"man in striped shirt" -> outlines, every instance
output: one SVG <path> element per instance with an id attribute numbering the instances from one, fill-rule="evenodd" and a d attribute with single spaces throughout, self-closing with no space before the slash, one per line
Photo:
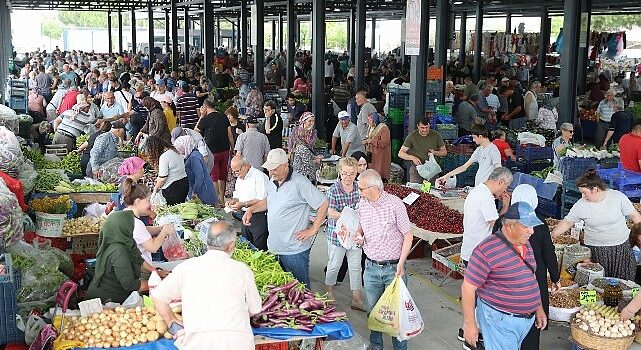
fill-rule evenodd
<path id="1" fill-rule="evenodd" d="M 461 288 L 464 323 L 465 349 L 476 349 L 479 328 L 483 331 L 484 349 L 492 350 L 518 349 L 535 321 L 538 329 L 546 328 L 547 323 L 546 315 L 542 307 L 540 293 L 535 275 L 536 263 L 532 248 L 528 239 L 533 233 L 533 227 L 543 224 L 537 217 L 532 207 L 526 202 L 518 202 L 511 205 L 503 217 L 503 228 L 489 236 L 475 248 L 466 269 L 465 278 Z"/>
<path id="2" fill-rule="evenodd" d="M 181 127 L 190 129 L 194 129 L 198 121 L 198 101 L 196 97 L 192 92 L 191 86 L 185 82 L 181 82 L 183 83 L 179 86 L 185 94 L 181 96 L 176 100 L 177 121 L 178 120 Z"/>

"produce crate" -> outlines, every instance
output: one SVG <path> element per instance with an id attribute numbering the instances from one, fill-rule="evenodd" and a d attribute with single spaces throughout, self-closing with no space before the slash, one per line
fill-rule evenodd
<path id="1" fill-rule="evenodd" d="M 437 105 L 436 108 L 436 113 L 438 114 L 447 115 L 451 115 L 451 107 L 447 105 Z"/>
<path id="2" fill-rule="evenodd" d="M 402 164 L 403 160 L 398 157 L 398 153 L 403 144 L 403 140 L 392 139 L 391 142 L 392 161 L 395 163 L 400 164 L 398 165 Z"/>
<path id="3" fill-rule="evenodd" d="M 521 144 L 516 147 L 516 157 L 524 160 L 528 162 L 536 160 L 549 159 L 553 159 L 553 151 L 551 147 L 542 147 L 534 145 L 526 144 Z"/>
<path id="4" fill-rule="evenodd" d="M 410 94 L 409 89 L 406 89 L 397 87 L 393 87 L 388 89 L 389 95 L 389 100 L 388 104 L 389 108 L 406 109 L 409 105 L 409 98 Z"/>
<path id="5" fill-rule="evenodd" d="M 472 154 L 476 148 L 476 144 L 463 144 L 455 145 L 447 143 L 446 144 L 446 149 L 448 154 L 464 155 L 468 155 L 468 156 Z"/>
<path id="6" fill-rule="evenodd" d="M 432 266 L 438 271 L 444 275 L 446 275 L 449 271 L 453 271 L 451 277 L 455 279 L 462 279 L 463 277 L 461 273 L 463 270 L 461 267 L 460 256 L 460 252 L 462 243 L 458 243 L 447 247 L 432 251 Z M 458 260 L 454 260 L 453 257 L 457 257 L 458 255 Z"/>
<path id="7" fill-rule="evenodd" d="M 397 124 L 402 125 L 405 123 L 405 109 L 403 108 L 390 108 L 388 112 L 388 117 L 390 124 L 395 125 Z"/>
<path id="8" fill-rule="evenodd" d="M 74 236 L 70 237 L 72 249 L 72 253 L 76 254 L 95 255 L 98 249 L 99 235 L 95 234 L 96 235 L 90 235 Z"/>
<path id="9" fill-rule="evenodd" d="M 7 102 L 8 107 L 14 110 L 19 113 L 19 112 L 23 112 L 26 113 L 27 111 L 28 100 L 24 97 L 10 97 Z"/>
<path id="10" fill-rule="evenodd" d="M 412 246 L 413 248 L 416 244 L 417 245 L 415 249 L 408 255 L 407 259 L 419 259 L 425 257 L 425 254 L 427 246 L 425 241 L 420 241 L 420 238 L 414 237 L 413 239 Z"/>
<path id="11" fill-rule="evenodd" d="M 543 216 L 557 219 L 561 219 L 561 204 L 560 200 L 550 200 L 545 198 L 539 197 L 538 200 L 538 205 L 536 209 L 537 213 Z"/>
<path id="12" fill-rule="evenodd" d="M 468 186 L 472 187 L 475 186 L 475 180 L 476 174 L 478 170 L 478 163 L 474 163 L 464 172 L 458 175 L 457 176 L 457 187 L 463 187 Z"/>
<path id="13" fill-rule="evenodd" d="M 436 127 L 436 131 L 440 134 L 443 139 L 448 140 L 453 140 L 457 138 L 458 138 L 458 126 L 454 124 L 437 124 Z"/>
<path id="14" fill-rule="evenodd" d="M 634 172 L 629 170 L 623 169 L 620 163 L 616 168 L 608 169 L 598 169 L 597 174 L 614 189 L 621 190 L 628 186 L 636 186 L 641 185 L 641 173 Z"/>
<path id="15" fill-rule="evenodd" d="M 46 145 L 45 148 L 46 146 L 45 154 L 52 154 L 57 156 L 62 157 L 66 156 L 68 152 L 66 146 L 67 145 Z"/>
<path id="16" fill-rule="evenodd" d="M 555 197 L 558 187 L 558 183 L 545 183 L 543 179 L 527 174 L 518 172 L 513 174 L 513 178 L 512 182 L 508 188 L 514 189 L 521 184 L 529 184 L 535 188 L 538 196 L 546 199 L 551 200 Z"/>
<path id="17" fill-rule="evenodd" d="M 1 254 L 0 261 L 5 267 L 7 274 L 0 275 L 0 346 L 12 342 L 20 342 L 24 340 L 24 333 L 18 329 L 16 324 L 17 302 L 17 290 L 21 287 L 16 274 L 17 270 L 13 267 L 10 254 Z"/>
<path id="18" fill-rule="evenodd" d="M 618 157 L 613 157 L 611 158 L 604 158 L 598 161 L 599 167 L 601 169 L 610 169 L 619 167 L 620 158 Z"/>
<path id="19" fill-rule="evenodd" d="M 563 175 L 563 180 L 575 180 L 586 173 L 587 170 L 597 167 L 597 162 L 596 158 L 589 158 L 567 157 L 562 157 L 559 161 L 559 169 Z"/>
<path id="20" fill-rule="evenodd" d="M 462 165 L 470 159 L 471 155 L 453 154 L 447 154 L 445 157 L 444 165 L 441 169 L 445 172 L 448 172 L 456 168 L 461 165 Z"/>
<path id="21" fill-rule="evenodd" d="M 537 160 L 529 162 L 526 162 L 522 160 L 513 161 L 509 159 L 503 162 L 503 166 L 510 169 L 511 171 L 516 172 L 524 173 L 528 174 L 536 171 L 540 171 L 552 165 L 552 162 L 547 160 Z"/>
<path id="22" fill-rule="evenodd" d="M 265 344 L 259 344 L 255 345 L 255 350 L 289 350 L 289 345 L 287 341 L 281 341 L 281 342 Z"/>

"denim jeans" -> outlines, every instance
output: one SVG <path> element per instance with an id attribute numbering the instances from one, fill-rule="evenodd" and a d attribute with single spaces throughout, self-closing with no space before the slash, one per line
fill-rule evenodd
<path id="1" fill-rule="evenodd" d="M 477 298 L 476 309 L 476 316 L 479 327 L 483 335 L 485 350 L 492 350 L 519 349 L 522 342 L 528 333 L 534 321 L 534 317 L 528 319 L 514 317 L 500 312 L 491 308 L 479 298 Z"/>
<path id="2" fill-rule="evenodd" d="M 381 266 L 374 264 L 370 261 L 366 260 L 364 277 L 364 288 L 366 296 L 368 313 L 370 312 L 378 301 L 388 285 L 394 280 L 396 272 L 397 266 L 396 264 Z M 372 350 L 384 350 L 382 333 L 377 331 L 370 331 L 370 341 Z M 392 337 L 393 350 L 407 350 L 407 341 L 399 341 L 396 337 Z M 407 284 L 407 276 L 406 273 L 403 277 L 404 282 Z"/>
<path id="3" fill-rule="evenodd" d="M 291 255 L 278 255 L 279 261 L 284 270 L 292 273 L 295 278 L 300 282 L 305 284 L 307 288 L 311 289 L 311 285 L 309 275 L 310 248 L 303 252 Z"/>
<path id="4" fill-rule="evenodd" d="M 524 117 L 520 118 L 518 118 L 510 120 L 509 123 L 509 127 L 514 130 L 518 130 L 524 128 L 526 123 L 526 118 Z"/>

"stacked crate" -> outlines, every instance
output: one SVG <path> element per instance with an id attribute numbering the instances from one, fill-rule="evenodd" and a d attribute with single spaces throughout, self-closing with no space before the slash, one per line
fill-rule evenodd
<path id="1" fill-rule="evenodd" d="M 28 89 L 27 80 L 9 79 L 7 83 L 7 97 L 6 99 L 8 107 L 12 109 L 18 113 L 27 113 L 28 99 Z"/>
<path id="2" fill-rule="evenodd" d="M 561 206 L 561 217 L 565 217 L 569 212 L 572 207 L 582 196 L 576 184 L 576 181 L 570 180 L 564 180 L 562 185 Z"/>
<path id="3" fill-rule="evenodd" d="M 542 170 L 550 166 L 554 157 L 552 147 L 541 147 L 537 145 L 527 144 L 520 144 L 516 147 L 517 167 L 519 172 L 528 173 Z"/>
<path id="4" fill-rule="evenodd" d="M 409 90 L 398 86 L 389 89 L 388 116 L 387 120 L 390 130 L 392 161 L 398 164 L 402 164 L 402 160 L 397 156 L 407 134 L 407 121 L 408 123 L 407 113 L 409 109 Z"/>
<path id="5" fill-rule="evenodd" d="M 609 185 L 609 188 L 617 190 L 623 193 L 630 198 L 641 198 L 641 174 L 629 170 L 623 169 L 621 164 L 619 163 L 617 168 L 607 169 L 601 169 L 597 170 L 598 175 Z"/>

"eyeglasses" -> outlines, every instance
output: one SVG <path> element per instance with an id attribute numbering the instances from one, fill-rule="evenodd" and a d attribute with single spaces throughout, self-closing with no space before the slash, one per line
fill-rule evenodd
<path id="1" fill-rule="evenodd" d="M 341 172 L 341 176 L 344 177 L 353 177 L 357 174 L 353 172 L 351 173 L 345 173 Z"/>
<path id="2" fill-rule="evenodd" d="M 574 133 L 574 130 L 563 130 L 569 132 L 570 133 Z"/>
<path id="3" fill-rule="evenodd" d="M 242 166 L 237 170 L 232 169 L 232 172 L 236 175 L 240 174 L 243 170 L 243 168 L 246 166 L 244 165 Z"/>
<path id="4" fill-rule="evenodd" d="M 375 186 L 368 186 L 363 188 L 359 186 L 360 187 L 358 187 L 361 192 L 373 187 Z"/>

